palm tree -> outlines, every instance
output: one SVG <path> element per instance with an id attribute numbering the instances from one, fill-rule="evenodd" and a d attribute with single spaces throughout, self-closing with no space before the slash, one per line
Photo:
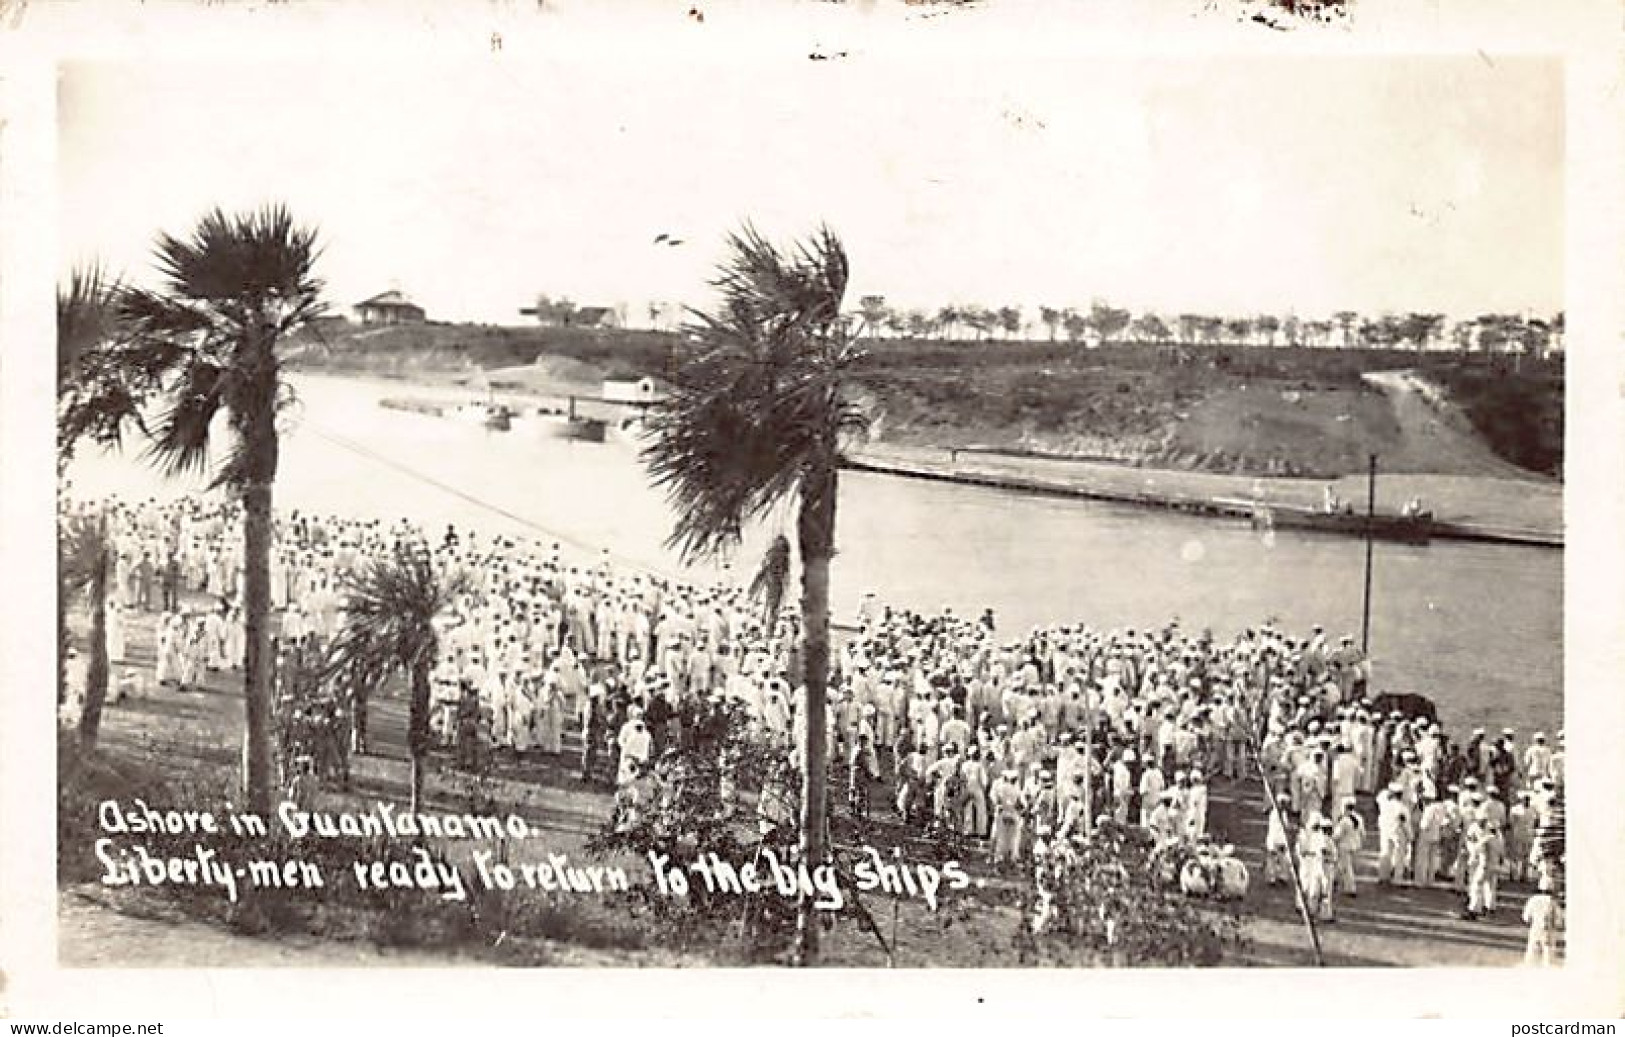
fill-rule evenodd
<path id="1" fill-rule="evenodd" d="M 934 318 L 929 314 L 915 309 L 908 314 L 908 332 L 911 337 L 918 340 L 929 338 L 935 329 Z"/>
<path id="2" fill-rule="evenodd" d="M 162 285 L 160 291 L 128 288 L 119 294 L 119 336 L 94 352 L 96 375 L 84 389 L 82 427 L 100 441 L 117 443 L 124 425 L 132 423 L 150 435 L 148 458 L 171 476 L 208 469 L 213 419 L 224 412 L 231 434 L 229 448 L 210 485 L 233 490 L 243 507 L 245 652 L 245 783 L 249 809 L 266 813 L 271 808 L 269 566 L 272 531 L 272 493 L 279 457 L 278 413 L 292 398 L 282 378 L 278 346 L 323 314 L 322 283 L 312 272 L 319 254 L 315 230 L 297 226 L 285 206 L 272 206 L 231 216 L 216 208 L 202 217 L 187 238 L 161 234 L 154 250 Z M 140 413 L 149 402 L 159 405 L 155 426 L 148 429 Z"/>
<path id="3" fill-rule="evenodd" d="M 1101 302 L 1092 303 L 1089 324 L 1098 332 L 1102 344 L 1116 340 L 1119 335 L 1130 323 L 1131 315 L 1127 310 L 1113 307 Z"/>
<path id="4" fill-rule="evenodd" d="M 1141 341 L 1146 342 L 1160 344 L 1168 340 L 1171 334 L 1166 324 L 1155 314 L 1146 313 L 1134 319 L 1133 328 Z"/>
<path id="5" fill-rule="evenodd" d="M 1332 320 L 1341 330 L 1341 338 L 1339 348 L 1352 348 L 1354 344 L 1352 336 L 1360 315 L 1353 311 L 1340 311 L 1332 315 Z"/>
<path id="6" fill-rule="evenodd" d="M 118 336 L 118 284 L 95 263 L 74 268 L 66 285 L 58 286 L 56 301 L 57 343 L 57 474 L 64 472 L 81 438 L 94 435 L 93 410 L 87 408 L 85 386 L 94 382 L 100 348 Z M 65 662 L 67 645 L 67 601 L 70 591 L 88 590 L 91 606 L 93 643 L 86 711 L 81 720 L 81 737 L 93 747 L 107 684 L 107 663 L 105 651 L 105 592 L 108 546 L 104 520 L 88 519 L 71 530 L 64 530 L 63 550 L 59 558 L 59 591 L 57 603 L 59 703 L 65 687 Z"/>
<path id="7" fill-rule="evenodd" d="M 804 768 L 800 832 L 802 857 L 812 867 L 824 860 L 826 782 L 825 703 L 829 663 L 829 569 L 835 547 L 837 465 L 842 435 L 863 431 L 868 420 L 844 392 L 844 382 L 860 354 L 840 313 L 850 268 L 841 240 L 827 226 L 792 251 L 782 253 L 748 225 L 728 238 L 728 257 L 713 282 L 722 299 L 713 313 L 696 312 L 691 334 L 698 347 L 682 367 L 670 396 L 650 413 L 652 439 L 642 454 L 655 484 L 664 487 L 678 517 L 668 543 L 689 559 L 716 555 L 738 544 L 743 527 L 795 494 L 802 591 L 802 656 L 805 687 Z M 799 912 L 796 960 L 809 965 L 817 954 L 817 931 L 809 902 Z"/>
<path id="8" fill-rule="evenodd" d="M 60 600 L 81 592 L 86 597 L 91 621 L 89 653 L 84 702 L 79 721 L 79 736 L 82 749 L 91 750 L 95 748 L 109 680 L 109 662 L 107 649 L 106 612 L 110 554 L 105 515 L 84 515 L 67 525 L 59 542 Z M 63 688 L 59 685 L 58 700 L 63 699 Z"/>
<path id="9" fill-rule="evenodd" d="M 1261 314 L 1253 319 L 1252 324 L 1257 334 L 1262 340 L 1262 345 L 1266 347 L 1273 347 L 1276 343 L 1276 335 L 1283 325 L 1281 319 L 1271 314 Z"/>
<path id="10" fill-rule="evenodd" d="M 864 295 L 859 301 L 859 311 L 863 319 L 865 334 L 870 337 L 879 337 L 880 330 L 884 327 L 888 309 L 884 295 Z"/>
<path id="11" fill-rule="evenodd" d="M 972 329 L 976 334 L 976 341 L 983 341 L 995 326 L 997 321 L 997 315 L 993 312 L 978 304 L 972 304 L 961 311 L 961 321 Z"/>
<path id="12" fill-rule="evenodd" d="M 430 745 L 430 673 L 440 653 L 437 622 L 472 585 L 465 571 L 438 569 L 426 544 L 399 542 L 390 554 L 370 560 L 345 578 L 343 624 L 330 653 L 326 671 L 346 681 L 358 702 L 396 671 L 406 672 L 410 685 L 408 739 L 411 762 L 410 799 L 412 811 L 418 811 L 426 774 L 425 762 Z"/>
<path id="13" fill-rule="evenodd" d="M 1089 326 L 1087 317 L 1069 308 L 1062 312 L 1062 323 L 1070 342 L 1076 342 L 1083 338 Z"/>
<path id="14" fill-rule="evenodd" d="M 119 325 L 118 305 L 121 287 L 95 263 L 74 268 L 66 285 L 59 285 L 56 298 L 57 345 L 58 442 L 58 473 L 67 466 L 80 439 L 95 434 L 94 412 L 85 405 L 89 401 L 86 385 L 98 371 L 99 348 L 117 337 Z"/>
<path id="15" fill-rule="evenodd" d="M 1013 306 L 1006 306 L 1000 308 L 994 315 L 998 328 L 1003 331 L 1007 340 L 1020 332 L 1023 322 L 1021 309 Z"/>
<path id="16" fill-rule="evenodd" d="M 1057 329 L 1060 325 L 1062 318 L 1062 310 L 1046 305 L 1040 305 L 1040 322 L 1048 329 L 1050 342 L 1055 342 L 1057 335 Z"/>

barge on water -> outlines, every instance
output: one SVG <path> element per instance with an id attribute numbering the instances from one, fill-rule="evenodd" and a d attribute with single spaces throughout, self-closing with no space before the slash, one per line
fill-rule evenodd
<path id="1" fill-rule="evenodd" d="M 1434 523 L 1432 511 L 1420 511 L 1403 514 L 1381 514 L 1369 515 L 1348 509 L 1328 510 L 1242 499 L 1215 498 L 1214 503 L 1245 515 L 1257 529 L 1291 529 L 1361 536 L 1369 534 L 1376 539 L 1426 546 L 1432 538 Z"/>

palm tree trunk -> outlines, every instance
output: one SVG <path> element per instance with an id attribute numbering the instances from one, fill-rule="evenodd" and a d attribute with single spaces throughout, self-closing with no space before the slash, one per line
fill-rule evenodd
<path id="1" fill-rule="evenodd" d="M 107 647 L 106 611 L 109 564 L 106 521 L 104 516 L 99 522 L 96 532 L 97 554 L 88 589 L 90 597 L 91 627 L 85 698 L 79 724 L 80 746 L 87 751 L 95 748 L 109 680 L 109 663 Z"/>
<path id="2" fill-rule="evenodd" d="M 246 455 L 241 487 L 244 516 L 244 571 L 242 588 L 245 636 L 244 681 L 245 713 L 244 780 L 248 810 L 265 815 L 271 813 L 273 784 L 272 731 L 273 663 L 271 633 L 270 557 L 274 538 L 273 486 L 278 466 L 279 440 L 275 422 L 279 377 L 274 351 L 275 341 L 269 330 L 263 328 L 244 365 L 251 380 L 250 406 L 233 414 L 233 422 Z"/>
<path id="3" fill-rule="evenodd" d="M 802 480 L 797 533 L 802 562 L 803 678 L 806 691 L 803 757 L 804 763 L 801 830 L 802 859 L 809 869 L 819 866 L 825 859 L 827 761 L 826 730 L 826 702 L 829 667 L 829 567 L 833 555 L 836 500 L 836 473 L 833 448 L 827 456 L 813 460 Z M 816 963 L 818 948 L 818 925 L 811 899 L 804 897 L 799 907 L 795 958 L 798 965 L 809 966 Z"/>
<path id="4" fill-rule="evenodd" d="M 244 779 L 249 810 L 268 816 L 272 807 L 271 713 L 270 602 L 269 560 L 272 536 L 272 487 L 268 479 L 251 483 L 243 491 L 244 519 L 244 578 L 245 674 L 244 679 L 245 713 Z"/>
<path id="5" fill-rule="evenodd" d="M 428 668 L 421 662 L 413 666 L 411 677 L 411 694 L 409 706 L 409 750 L 411 761 L 410 798 L 412 812 L 417 813 L 420 807 L 426 773 L 430 700 L 430 686 Z"/>

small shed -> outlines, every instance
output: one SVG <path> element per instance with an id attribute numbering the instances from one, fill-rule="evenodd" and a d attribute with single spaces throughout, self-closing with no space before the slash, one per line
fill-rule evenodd
<path id="1" fill-rule="evenodd" d="M 658 402 L 663 395 L 664 386 L 654 377 L 626 372 L 618 372 L 607 375 L 603 382 L 602 398 L 606 402 L 646 406 Z"/>
<path id="2" fill-rule="evenodd" d="M 364 325 L 381 325 L 425 322 L 426 317 L 424 309 L 410 301 L 404 294 L 397 290 L 390 290 L 357 304 L 355 309 L 358 320 Z"/>

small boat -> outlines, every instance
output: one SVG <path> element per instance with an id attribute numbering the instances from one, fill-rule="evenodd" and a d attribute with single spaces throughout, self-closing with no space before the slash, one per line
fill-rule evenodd
<path id="1" fill-rule="evenodd" d="M 444 416 L 445 408 L 440 404 L 432 401 L 400 398 L 384 398 L 379 401 L 379 406 L 388 409 L 436 417 Z"/>
<path id="2" fill-rule="evenodd" d="M 568 398 L 568 411 L 562 420 L 546 427 L 547 433 L 557 438 L 578 441 L 600 443 L 605 443 L 608 422 L 602 419 L 579 416 L 576 409 L 577 399 L 573 395 Z"/>
<path id="3" fill-rule="evenodd" d="M 601 419 L 577 417 L 568 417 L 549 426 L 549 434 L 562 439 L 588 442 L 603 443 L 606 439 L 607 422 Z"/>
<path id="4" fill-rule="evenodd" d="M 572 416 L 543 408 L 535 408 L 514 414 L 511 423 L 513 430 L 521 434 L 549 438 L 601 443 L 606 441 L 607 422 L 599 419 Z"/>
<path id="5" fill-rule="evenodd" d="M 511 429 L 513 413 L 510 408 L 502 404 L 492 404 L 487 407 L 484 422 L 485 429 L 496 431 L 507 431 Z"/>

